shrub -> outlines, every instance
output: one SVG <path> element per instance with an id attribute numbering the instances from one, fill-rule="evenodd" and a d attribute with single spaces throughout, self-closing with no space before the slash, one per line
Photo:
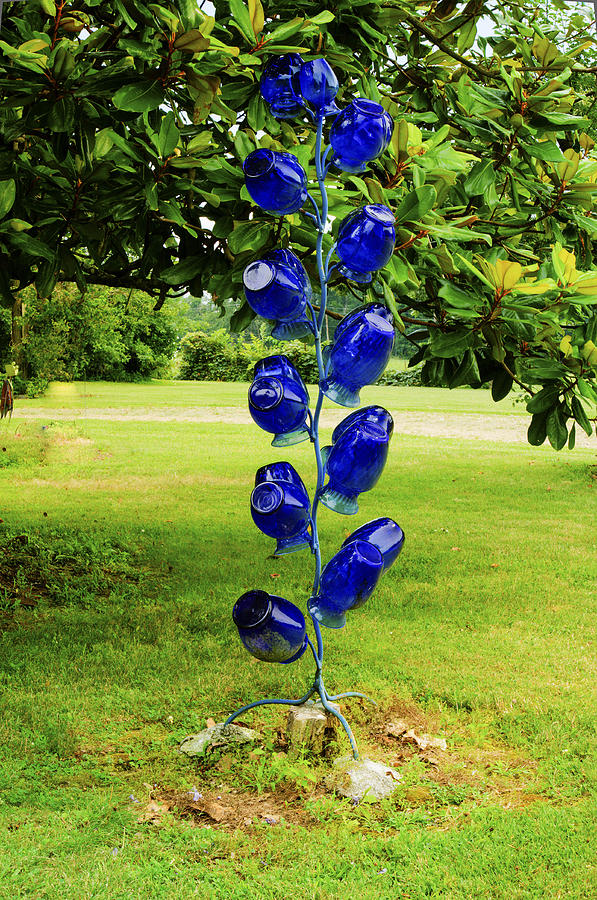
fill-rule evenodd
<path id="1" fill-rule="evenodd" d="M 299 341 L 278 342 L 268 337 L 251 336 L 245 340 L 236 340 L 222 329 L 210 334 L 200 331 L 187 334 L 181 342 L 180 378 L 194 380 L 229 381 L 248 381 L 252 379 L 254 366 L 260 359 L 273 354 L 282 353 L 286 355 L 304 380 L 309 383 L 317 383 L 317 366 L 314 348 Z"/>

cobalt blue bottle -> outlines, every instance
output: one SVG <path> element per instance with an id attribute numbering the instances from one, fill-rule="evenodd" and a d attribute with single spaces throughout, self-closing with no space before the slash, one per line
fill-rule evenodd
<path id="1" fill-rule="evenodd" d="M 296 156 L 290 153 L 265 149 L 257 149 L 248 155 L 243 162 L 243 168 L 247 190 L 256 204 L 273 215 L 280 216 L 295 213 L 303 206 L 307 198 L 307 176 Z"/>
<path id="2" fill-rule="evenodd" d="M 359 98 L 352 101 L 336 118 L 330 130 L 329 140 L 334 152 L 333 162 L 341 170 L 352 173 L 359 173 L 365 170 L 369 162 L 381 155 L 388 145 L 393 132 L 393 119 L 380 104 L 367 99 Z"/>
<path id="3" fill-rule="evenodd" d="M 320 502 L 327 507 L 341 514 L 348 515 L 356 514 L 358 507 L 357 497 L 361 493 L 372 489 L 378 481 L 387 460 L 389 445 L 389 438 L 386 430 L 376 423 L 364 421 L 355 423 L 344 432 L 330 450 L 326 465 L 326 469 L 329 479 L 320 496 Z"/>
<path id="4" fill-rule="evenodd" d="M 232 616 L 242 642 L 246 649 L 256 658 L 267 662 L 292 663 L 302 655 L 307 646 L 307 639 L 305 619 L 299 608 L 285 599 L 259 590 L 251 590 L 242 595 L 234 605 Z"/>
<path id="5" fill-rule="evenodd" d="M 263 71 L 260 81 L 260 90 L 264 99 L 268 104 L 273 115 L 279 119 L 292 118 L 304 111 L 304 104 L 300 95 L 299 74 L 303 61 L 299 53 L 289 53 L 283 55 L 270 58 Z"/>
<path id="6" fill-rule="evenodd" d="M 301 96 L 307 101 L 323 116 L 337 115 L 340 111 L 334 100 L 338 92 L 339 82 L 333 70 L 324 58 L 320 58 L 304 63 L 299 70 L 299 83 Z"/>
<path id="7" fill-rule="evenodd" d="M 295 468 L 288 461 L 277 461 L 260 467 L 257 471 L 255 477 L 255 486 L 264 482 L 273 482 L 284 481 L 291 482 L 299 488 L 308 504 L 310 503 L 309 494 L 301 478 Z"/>
<path id="8" fill-rule="evenodd" d="M 256 485 L 251 495 L 250 504 L 253 521 L 264 534 L 277 540 L 275 556 L 284 555 L 311 545 L 309 532 L 310 518 L 309 501 L 300 487 L 289 481 L 265 481 Z"/>
<path id="9" fill-rule="evenodd" d="M 380 204 L 368 204 L 348 215 L 340 224 L 336 252 L 341 262 L 337 270 L 346 277 L 360 283 L 369 283 L 372 279 L 372 273 L 384 267 L 389 261 L 393 252 L 396 239 L 394 215 L 387 206 Z"/>
<path id="10" fill-rule="evenodd" d="M 309 612 L 320 624 L 330 628 L 342 628 L 345 624 L 347 611 L 364 604 L 371 595 L 383 570 L 383 561 L 381 552 L 368 541 L 358 540 L 343 546 L 333 558 L 327 563 L 322 572 L 320 583 L 319 593 L 308 601 Z"/>
<path id="11" fill-rule="evenodd" d="M 343 317 L 336 327 L 334 334 L 334 338 L 340 336 L 347 326 L 363 312 L 367 312 L 372 313 L 386 319 L 393 327 L 394 323 L 393 315 L 387 307 L 381 303 L 377 302 L 367 304 L 363 304 Z M 330 349 L 325 347 L 324 353 Z"/>
<path id="12" fill-rule="evenodd" d="M 392 436 L 394 428 L 394 423 L 391 414 L 383 407 L 376 405 L 371 405 L 366 407 L 356 410 L 341 421 L 335 428 L 332 434 L 331 444 L 321 448 L 321 453 L 324 464 L 326 463 L 331 448 L 337 441 L 343 433 L 356 423 L 361 422 L 371 422 L 380 426 L 385 430 L 389 441 Z"/>
<path id="13" fill-rule="evenodd" d="M 310 435 L 306 422 L 308 412 L 309 398 L 308 392 L 300 376 L 284 355 L 267 357 L 255 366 L 255 378 L 249 390 L 249 411 L 256 424 L 264 430 L 274 434 L 271 446 L 286 446 L 309 439 Z"/>
<path id="14" fill-rule="evenodd" d="M 358 528 L 344 541 L 343 546 L 357 540 L 364 540 L 374 545 L 381 552 L 383 560 L 383 572 L 387 571 L 397 558 L 403 549 L 405 537 L 403 530 L 394 520 L 388 517 L 380 517 L 362 525 Z"/>
<path id="15" fill-rule="evenodd" d="M 272 333 L 275 338 L 280 340 L 300 338 L 312 331 L 312 323 L 305 314 L 307 301 L 313 295 L 307 274 L 299 260 L 290 250 L 273 251 L 262 259 L 254 261 L 244 269 L 243 278 L 246 299 L 253 310 L 262 317 L 275 322 Z M 295 258 L 290 261 L 289 256 Z"/>
<path id="16" fill-rule="evenodd" d="M 394 338 L 394 329 L 387 319 L 365 309 L 354 316 L 346 327 L 339 326 L 341 332 L 336 334 L 327 355 L 329 361 L 327 377 L 321 382 L 321 390 L 332 400 L 342 406 L 355 407 L 360 403 L 360 390 L 363 386 L 374 383 L 386 368 L 391 354 Z"/>

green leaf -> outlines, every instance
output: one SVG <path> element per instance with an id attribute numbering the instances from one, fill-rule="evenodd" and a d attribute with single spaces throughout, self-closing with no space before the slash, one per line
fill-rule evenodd
<path id="1" fill-rule="evenodd" d="M 448 383 L 448 387 L 451 389 L 467 384 L 469 385 L 479 383 L 481 379 L 475 353 L 469 349 L 464 355 L 458 367 Z"/>
<path id="2" fill-rule="evenodd" d="M 543 412 L 552 408 L 557 401 L 559 396 L 559 385 L 548 385 L 541 390 L 528 400 L 526 406 L 528 412 L 533 413 Z"/>
<path id="3" fill-rule="evenodd" d="M 431 333 L 430 347 L 432 352 L 436 357 L 445 358 L 450 358 L 455 356 L 459 356 L 469 348 L 474 336 L 469 330 L 459 329 L 452 332 L 442 332 L 437 329 Z"/>
<path id="4" fill-rule="evenodd" d="M 239 130 L 235 136 L 234 141 L 235 150 L 240 160 L 242 161 L 255 149 L 255 145 L 249 136 L 243 131 Z"/>
<path id="5" fill-rule="evenodd" d="M 55 132 L 72 132 L 73 130 L 75 115 L 75 105 L 72 96 L 65 96 L 53 102 L 47 118 L 48 127 Z"/>
<path id="6" fill-rule="evenodd" d="M 411 221 L 418 221 L 433 207 L 437 200 L 437 190 L 431 185 L 423 185 L 407 194 L 395 210 L 395 216 L 396 222 Z"/>
<path id="7" fill-rule="evenodd" d="M 326 24 L 334 20 L 335 16 L 334 13 L 329 10 L 326 10 L 314 16 L 308 18 L 308 22 L 312 23 L 317 25 Z"/>
<path id="8" fill-rule="evenodd" d="M 491 390 L 492 398 L 495 402 L 498 402 L 505 398 L 510 392 L 514 383 L 512 375 L 511 375 L 504 369 L 497 373 L 497 375 L 493 378 Z"/>
<path id="9" fill-rule="evenodd" d="M 175 286 L 182 284 L 186 284 L 192 280 L 195 276 L 201 272 L 205 264 L 203 257 L 194 257 L 192 256 L 187 258 L 175 265 L 163 270 L 160 274 L 161 279 L 167 284 Z"/>
<path id="10" fill-rule="evenodd" d="M 256 93 L 252 98 L 247 108 L 247 121 L 252 130 L 256 132 L 263 130 L 265 123 L 266 112 L 265 103 L 261 97 L 260 93 Z"/>
<path id="11" fill-rule="evenodd" d="M 46 244 L 38 239 L 31 236 L 25 232 L 12 234 L 11 243 L 20 249 L 29 256 L 36 258 L 42 258 L 50 261 L 54 261 L 54 253 Z"/>
<path id="12" fill-rule="evenodd" d="M 174 48 L 178 50 L 194 53 L 198 53 L 207 50 L 210 45 L 210 37 L 205 35 L 198 29 L 191 29 L 178 37 L 174 43 Z"/>
<path id="13" fill-rule="evenodd" d="M 174 112 L 170 111 L 162 120 L 157 142 L 159 151 L 163 158 L 171 155 L 178 143 L 180 135 L 177 126 Z"/>
<path id="14" fill-rule="evenodd" d="M 473 309 L 483 303 L 483 299 L 473 292 L 464 290 L 451 282 L 447 282 L 442 285 L 438 292 L 438 296 L 448 301 L 449 305 L 458 309 Z"/>
<path id="15" fill-rule="evenodd" d="M 575 396 L 573 395 L 571 403 L 572 412 L 575 419 L 589 437 L 592 436 L 593 430 L 589 419 L 580 400 Z"/>
<path id="16" fill-rule="evenodd" d="M 547 412 L 542 412 L 533 414 L 527 433 L 527 438 L 529 443 L 534 446 L 539 446 L 543 444 L 547 436 L 547 430 L 546 426 L 547 420 Z"/>
<path id="17" fill-rule="evenodd" d="M 576 437 L 576 426 L 573 422 L 568 438 L 568 449 L 570 450 L 574 449 Z"/>
<path id="18" fill-rule="evenodd" d="M 255 313 L 246 301 L 245 301 L 238 310 L 235 311 L 230 320 L 230 330 L 237 333 L 247 328 L 256 316 Z"/>
<path id="19" fill-rule="evenodd" d="M 584 117 L 575 116 L 562 113 L 550 112 L 542 112 L 536 114 L 545 119 L 550 123 L 561 127 L 554 129 L 558 131 L 573 131 L 582 128 L 590 127 L 590 121 Z"/>
<path id="20" fill-rule="evenodd" d="M 547 140 L 548 141 L 537 142 L 530 144 L 520 143 L 521 149 L 527 152 L 533 157 L 542 161 L 557 162 L 561 162 L 564 158 L 563 153 L 554 142 Z"/>
<path id="21" fill-rule="evenodd" d="M 210 131 L 206 130 L 201 132 L 190 140 L 187 146 L 187 152 L 190 154 L 201 154 L 201 152 L 207 149 L 212 143 L 212 136 Z"/>
<path id="22" fill-rule="evenodd" d="M 11 209 L 14 203 L 16 196 L 16 187 L 15 182 L 12 178 L 0 182 L 0 218 L 4 218 Z"/>
<path id="23" fill-rule="evenodd" d="M 267 241 L 271 232 L 271 226 L 268 224 L 261 224 L 251 221 L 236 226 L 228 239 L 228 244 L 231 250 L 234 254 L 238 254 L 248 249 L 257 250 L 261 248 Z"/>
<path id="24" fill-rule="evenodd" d="M 114 104 L 117 108 L 125 111 L 141 113 L 155 109 L 164 101 L 164 93 L 162 87 L 158 81 L 148 82 L 142 82 L 124 86 L 115 93 L 113 99 Z"/>
<path id="25" fill-rule="evenodd" d="M 271 49 L 271 44 L 279 43 L 280 42 L 300 31 L 305 21 L 303 17 L 296 17 L 289 21 L 276 27 L 272 33 L 267 35 L 268 44 L 266 45 L 266 49 Z"/>
<path id="26" fill-rule="evenodd" d="M 229 4 L 231 13 L 240 31 L 250 45 L 253 46 L 255 42 L 255 37 L 248 9 L 241 0 L 230 0 Z"/>
<path id="27" fill-rule="evenodd" d="M 481 161 L 474 165 L 464 182 L 464 189 L 468 197 L 471 197 L 483 194 L 495 183 L 496 174 L 494 160 L 488 160 L 486 161 Z"/>
<path id="28" fill-rule="evenodd" d="M 546 424 L 547 438 L 554 449 L 559 450 L 564 447 L 568 438 L 568 433 L 563 412 L 560 406 L 553 408 L 547 415 Z"/>

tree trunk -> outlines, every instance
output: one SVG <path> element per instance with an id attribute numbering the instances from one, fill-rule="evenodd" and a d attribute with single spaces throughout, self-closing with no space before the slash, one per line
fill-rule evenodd
<path id="1" fill-rule="evenodd" d="M 23 378 L 28 378 L 28 364 L 23 352 L 22 344 L 26 335 L 27 329 L 24 319 L 25 313 L 25 303 L 18 297 L 12 307 L 11 340 L 14 361 L 18 367 L 19 373 Z"/>

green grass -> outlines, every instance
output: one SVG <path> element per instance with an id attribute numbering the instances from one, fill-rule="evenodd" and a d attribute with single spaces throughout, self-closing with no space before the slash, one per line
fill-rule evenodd
<path id="1" fill-rule="evenodd" d="M 326 559 L 355 525 L 386 513 L 400 522 L 408 536 L 404 552 L 365 607 L 350 614 L 345 630 L 325 633 L 327 681 L 331 689 L 361 689 L 379 698 L 379 712 L 346 705 L 363 754 L 400 765 L 405 781 L 392 801 L 355 807 L 312 787 L 325 774 L 327 763 L 289 764 L 274 740 L 283 713 L 264 711 L 246 716 L 263 730 L 266 754 L 192 762 L 174 752 L 178 741 L 254 698 L 296 693 L 311 677 L 307 657 L 290 667 L 261 665 L 243 652 L 230 618 L 231 603 L 248 587 L 271 589 L 304 606 L 312 575 L 311 558 L 303 553 L 273 561 L 270 542 L 251 525 L 247 501 L 255 467 L 278 457 L 264 434 L 249 426 L 83 420 L 76 424 L 50 424 L 58 388 L 49 397 L 29 404 L 48 407 L 47 423 L 2 423 L 0 465 L 2 536 L 0 638 L 0 898 L 319 898 L 594 898 L 597 893 L 597 719 L 595 457 L 588 449 L 557 454 L 548 448 L 396 436 L 384 475 L 352 520 L 321 510 L 320 525 Z M 152 791 L 157 799 L 195 788 L 218 796 L 236 789 L 249 802 L 259 790 L 288 799 L 287 823 L 223 829 L 174 810 L 158 814 L 158 824 L 137 821 Z M 240 405 L 245 386 L 160 383 L 140 386 L 86 385 L 87 406 Z M 377 388 L 367 398 L 398 409 L 483 411 L 488 392 Z M 380 738 L 384 722 L 397 718 L 446 738 L 449 748 L 436 767 Z M 286 452 L 310 486 L 314 477 L 311 448 L 303 443 Z M 39 605 L 14 607 L 15 597 Z"/>
<path id="2" fill-rule="evenodd" d="M 246 407 L 247 384 L 231 383 L 155 380 L 142 384 L 98 382 L 52 383 L 45 397 L 31 399 L 19 398 L 18 403 L 20 408 L 69 409 L 84 414 L 86 409 L 119 408 L 147 408 L 222 407 Z M 429 388 L 372 386 L 363 389 L 361 395 L 363 404 L 375 402 L 387 405 L 393 412 L 406 411 L 426 412 L 527 415 L 523 404 L 513 402 L 509 397 L 496 404 L 492 401 L 490 391 L 461 388 L 451 391 L 440 388 Z M 316 394 L 316 388 L 310 386 L 312 395 Z"/>

